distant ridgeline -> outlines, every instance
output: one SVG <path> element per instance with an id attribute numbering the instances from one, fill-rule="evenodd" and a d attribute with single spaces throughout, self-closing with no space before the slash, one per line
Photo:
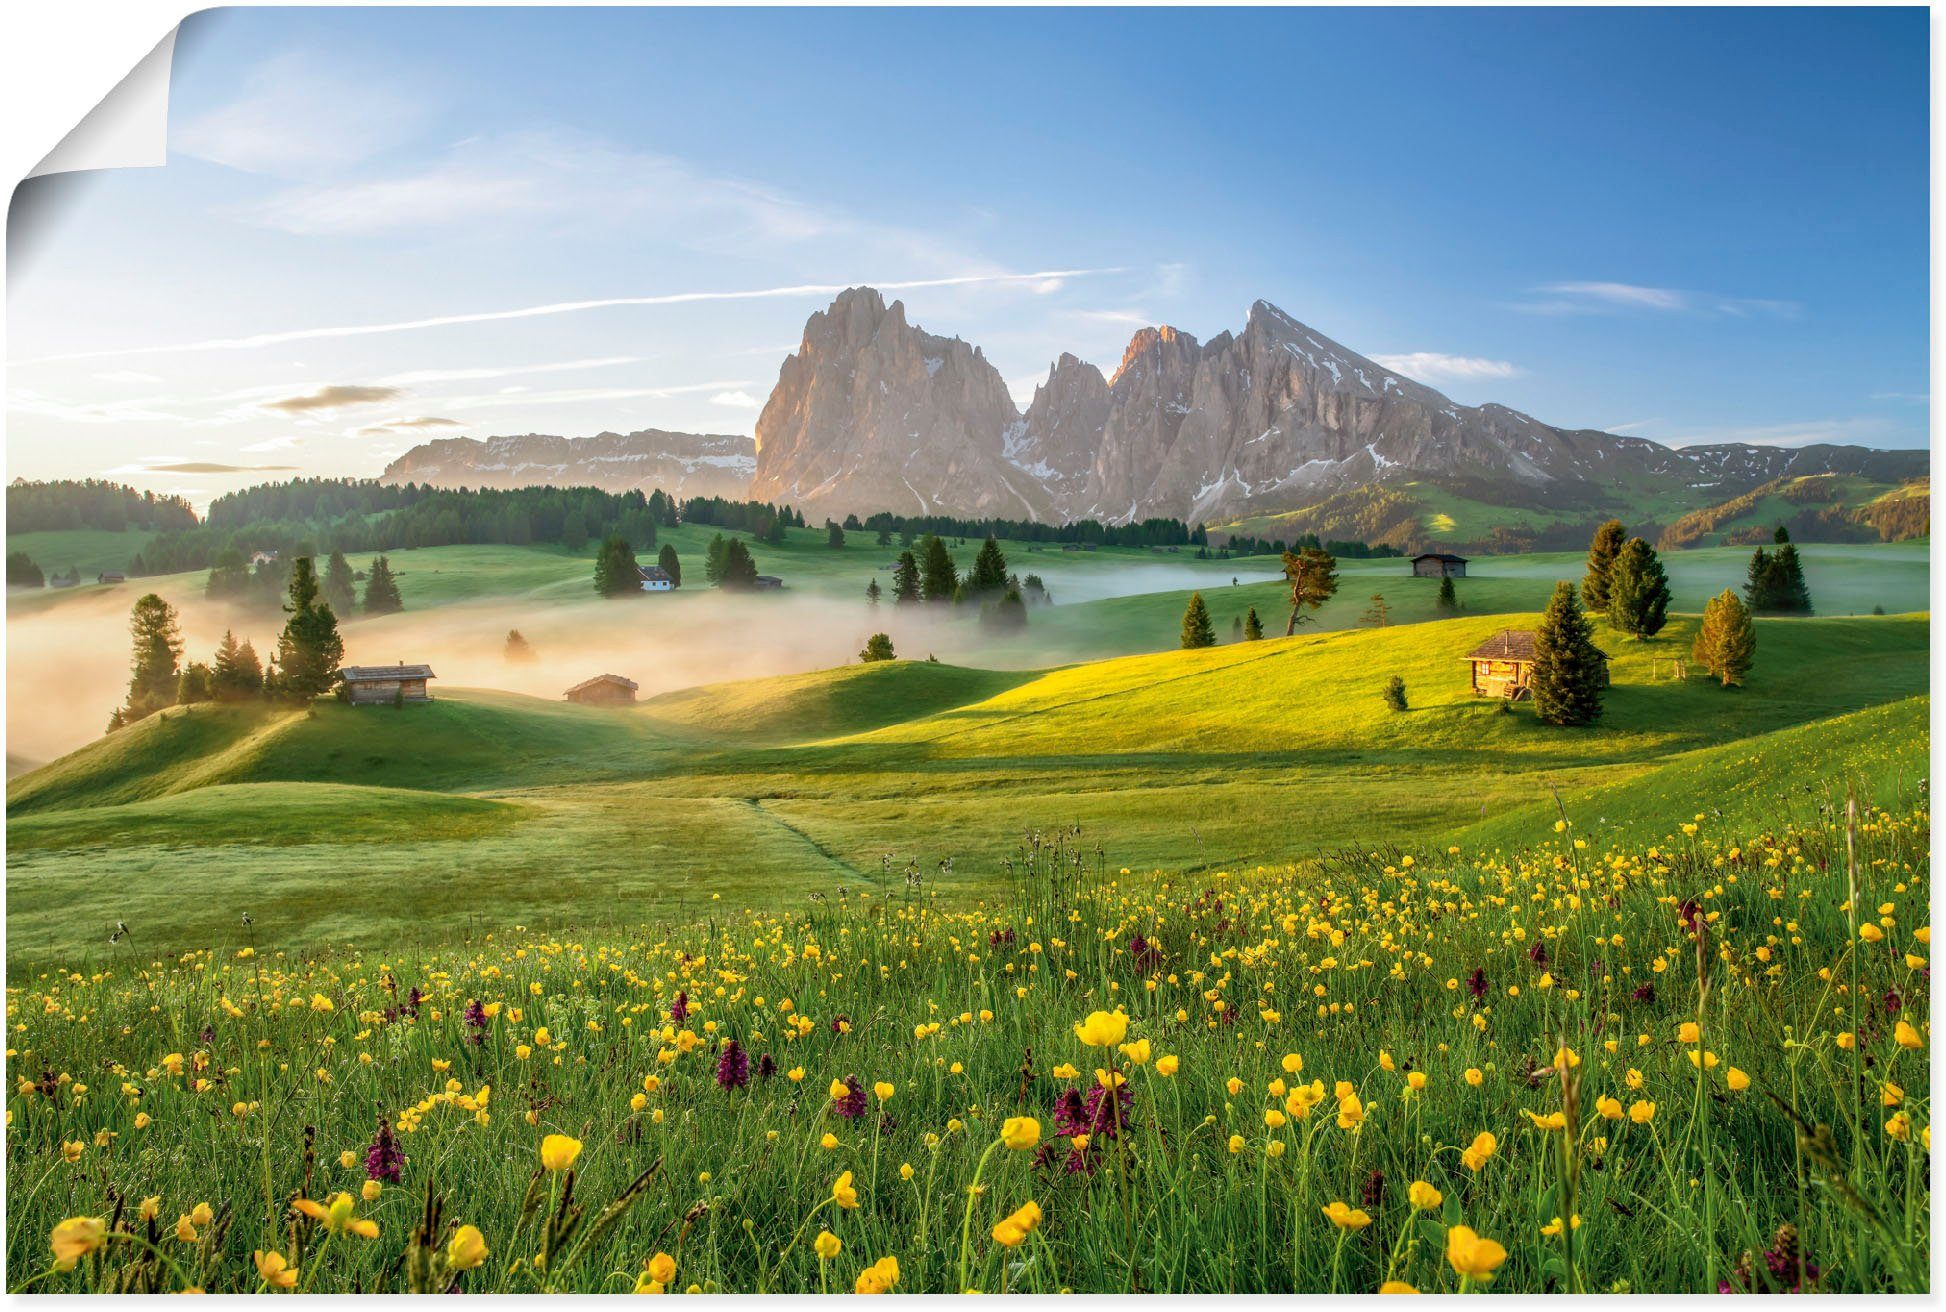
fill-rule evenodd
<path id="1" fill-rule="evenodd" d="M 271 552 L 286 557 L 471 544 L 559 544 L 574 550 L 618 533 L 638 549 L 655 546 L 658 526 L 705 525 L 775 541 L 785 527 L 807 528 L 802 511 L 766 502 L 701 497 L 679 502 L 660 491 L 607 492 L 593 487 L 490 489 L 453 489 L 367 480 L 313 478 L 261 485 L 217 497 L 200 523 L 187 502 L 103 481 L 16 483 L 8 488 L 9 530 L 16 533 L 58 528 L 151 529 L 157 534 L 129 562 L 130 574 L 153 575 L 211 568 L 229 555 Z M 1014 541 L 1123 547 L 1192 547 L 1200 554 L 1259 555 L 1318 545 L 1346 558 L 1398 554 L 1395 548 L 1351 540 L 1328 540 L 1302 530 L 1278 537 L 1233 535 L 1213 548 L 1205 528 L 1168 517 L 1123 524 L 965 518 L 940 515 L 907 516 L 880 512 L 866 517 L 846 516 L 843 529 L 896 536 L 995 537 Z"/>
<path id="2" fill-rule="evenodd" d="M 116 532 L 134 529 L 165 531 L 193 528 L 198 521 L 189 503 L 180 497 L 162 495 L 107 481 L 90 479 L 37 482 L 17 480 L 8 486 L 6 496 L 7 530 L 10 534 L 88 529 Z"/>

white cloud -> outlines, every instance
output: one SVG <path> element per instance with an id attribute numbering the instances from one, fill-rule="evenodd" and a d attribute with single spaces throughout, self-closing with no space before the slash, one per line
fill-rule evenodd
<path id="1" fill-rule="evenodd" d="M 293 435 L 285 435 L 267 439 L 242 446 L 239 451 L 246 453 L 268 453 L 292 449 L 305 443 L 305 438 Z"/>
<path id="2" fill-rule="evenodd" d="M 1520 376 L 1523 371 L 1511 362 L 1479 357 L 1469 357 L 1436 352 L 1413 352 L 1398 354 L 1376 354 L 1370 357 L 1381 366 L 1422 382 L 1506 379 Z"/>
<path id="3" fill-rule="evenodd" d="M 375 380 L 378 384 L 405 387 L 452 381 L 475 381 L 494 378 L 542 373 L 569 372 L 644 363 L 647 357 L 631 356 L 606 357 L 528 365 L 416 370 L 387 376 Z"/>
<path id="4" fill-rule="evenodd" d="M 1870 395 L 1872 400 L 1890 400 L 1924 404 L 1930 401 L 1930 392 L 1877 392 Z"/>
<path id="5" fill-rule="evenodd" d="M 1564 281 L 1543 284 L 1531 289 L 1535 295 L 1547 298 L 1519 303 L 1515 308 L 1532 313 L 1556 315 L 1629 311 L 1715 315 L 1743 318 L 1759 315 L 1780 318 L 1795 318 L 1802 309 L 1795 301 L 1728 296 L 1715 293 L 1658 287 L 1611 281 Z"/>
<path id="6" fill-rule="evenodd" d="M 1846 419 L 1817 419 L 1765 425 L 1712 427 L 1695 429 L 1683 435 L 1659 438 L 1663 444 L 1677 447 L 1729 443 L 1790 447 L 1824 443 L 1843 445 L 1881 445 L 1886 438 L 1899 436 L 1899 427 L 1882 418 L 1865 417 Z"/>
<path id="7" fill-rule="evenodd" d="M 300 178 L 346 168 L 406 140 L 425 117 L 422 103 L 397 92 L 397 82 L 350 78 L 293 52 L 270 59 L 253 71 L 235 101 L 172 124 L 171 151 L 254 173 Z"/>
<path id="8" fill-rule="evenodd" d="M 712 404 L 741 409 L 756 409 L 761 408 L 762 403 L 758 398 L 743 390 L 738 389 L 718 393 L 709 398 Z"/>

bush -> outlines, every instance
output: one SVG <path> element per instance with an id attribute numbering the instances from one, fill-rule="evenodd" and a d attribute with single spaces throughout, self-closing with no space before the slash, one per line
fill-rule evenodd
<path id="1" fill-rule="evenodd" d="M 1396 712 L 1405 712 L 1408 708 L 1405 682 L 1401 676 L 1394 675 L 1389 678 L 1382 692 L 1382 698 L 1387 707 Z"/>

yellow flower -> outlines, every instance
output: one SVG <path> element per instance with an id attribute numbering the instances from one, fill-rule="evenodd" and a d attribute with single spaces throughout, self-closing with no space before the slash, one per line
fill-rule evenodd
<path id="1" fill-rule="evenodd" d="M 1895 1083 L 1888 1081 L 1882 1086 L 1881 1099 L 1882 1106 L 1889 1108 L 1896 1107 L 1904 1100 L 1905 1094 L 1903 1088 Z"/>
<path id="2" fill-rule="evenodd" d="M 56 1268 L 63 1271 L 72 1270 L 80 1259 L 94 1252 L 103 1245 L 106 1234 L 105 1222 L 100 1218 L 79 1216 L 65 1219 L 52 1228 L 50 1242 L 55 1258 Z"/>
<path id="3" fill-rule="evenodd" d="M 1010 1248 L 1019 1246 L 1038 1225 L 1042 1218 L 1042 1212 L 1037 1203 L 1031 1200 L 1013 1213 L 996 1224 L 991 1231 L 993 1240 L 1003 1246 Z"/>
<path id="4" fill-rule="evenodd" d="M 1356 1231 L 1364 1228 L 1371 1223 L 1371 1217 L 1364 1210 L 1352 1208 L 1339 1199 L 1320 1209 L 1339 1229 Z"/>
<path id="5" fill-rule="evenodd" d="M 1075 1024 L 1073 1028 L 1077 1038 L 1086 1046 L 1100 1048 L 1113 1047 L 1123 1042 L 1127 1032 L 1129 1020 L 1124 1012 L 1094 1011 L 1082 1022 Z"/>
<path id="6" fill-rule="evenodd" d="M 545 1136 L 540 1147 L 540 1156 L 544 1168 L 550 1172 L 571 1169 L 584 1147 L 580 1140 L 561 1134 L 551 1134 Z"/>
<path id="7" fill-rule="evenodd" d="M 1604 1119 L 1618 1121 L 1622 1119 L 1624 1115 L 1623 1106 L 1619 1099 L 1606 1095 L 1597 1096 L 1595 1104 L 1598 1114 Z"/>
<path id="8" fill-rule="evenodd" d="M 490 1253 L 481 1230 L 471 1225 L 461 1225 L 449 1240 L 446 1250 L 446 1263 L 449 1270 L 459 1272 L 475 1269 L 483 1263 Z"/>
<path id="9" fill-rule="evenodd" d="M 295 1209 L 323 1225 L 330 1234 L 337 1235 L 349 1233 L 366 1238 L 377 1238 L 379 1233 L 376 1221 L 356 1219 L 354 1215 L 355 1203 L 350 1194 L 339 1192 L 326 1205 L 307 1198 L 298 1198 L 293 1203 Z"/>
<path id="10" fill-rule="evenodd" d="M 1295 1075 L 1301 1073 L 1303 1068 L 1303 1059 L 1301 1055 L 1296 1053 L 1287 1053 L 1281 1060 L 1281 1067 L 1288 1074 Z"/>
<path id="11" fill-rule="evenodd" d="M 896 1091 L 895 1087 L 891 1082 L 879 1081 L 874 1084 L 874 1091 L 875 1095 L 881 1103 L 889 1102 L 893 1097 Z"/>
<path id="12" fill-rule="evenodd" d="M 821 1260 L 829 1260 L 836 1257 L 842 1249 L 842 1241 L 834 1234 L 827 1230 L 821 1230 L 814 1241 L 814 1250 Z"/>
<path id="13" fill-rule="evenodd" d="M 1438 1208 L 1444 1199 L 1441 1191 L 1425 1180 L 1418 1180 L 1411 1183 L 1408 1189 L 1408 1200 L 1413 1207 L 1422 1210 L 1430 1211 Z"/>
<path id="14" fill-rule="evenodd" d="M 1543 1236 L 1552 1237 L 1561 1235 L 1566 1228 L 1561 1217 L 1556 1216 L 1547 1224 L 1543 1226 L 1541 1232 Z M 1578 1230 L 1583 1222 L 1577 1213 L 1571 1217 L 1571 1227 Z"/>
<path id="15" fill-rule="evenodd" d="M 375 1179 L 368 1179 L 361 1188 L 361 1197 L 368 1202 L 377 1200 L 382 1194 L 382 1183 Z"/>
<path id="16" fill-rule="evenodd" d="M 1886 1134 L 1891 1138 L 1897 1141 L 1908 1141 L 1910 1137 L 1910 1118 L 1903 1112 L 1897 1112 L 1886 1121 L 1884 1127 Z"/>
<path id="17" fill-rule="evenodd" d="M 1733 1066 L 1727 1071 L 1726 1080 L 1727 1087 L 1732 1091 L 1740 1092 L 1750 1088 L 1750 1079 L 1747 1074 L 1740 1069 Z"/>
<path id="18" fill-rule="evenodd" d="M 178 1240 L 185 1243 L 194 1243 L 198 1241 L 199 1237 L 189 1214 L 180 1215 L 174 1231 L 175 1235 Z"/>
<path id="19" fill-rule="evenodd" d="M 1245 1139 L 1240 1135 L 1232 1134 L 1227 1142 L 1228 1151 L 1233 1155 L 1240 1154 L 1245 1146 Z"/>
<path id="20" fill-rule="evenodd" d="M 355 1151 L 347 1149 L 342 1152 L 339 1157 L 339 1164 L 342 1169 L 354 1169 L 359 1157 Z"/>
<path id="21" fill-rule="evenodd" d="M 1382 1295 L 1395 1295 L 1416 1294 L 1420 1292 L 1417 1288 L 1403 1281 L 1395 1280 L 1388 1280 L 1382 1283 L 1378 1292 Z"/>
<path id="22" fill-rule="evenodd" d="M 1875 944 L 1883 940 L 1884 934 L 1878 925 L 1868 922 L 1859 927 L 1859 938 L 1868 943 Z"/>
<path id="23" fill-rule="evenodd" d="M 1564 1112 L 1556 1111 L 1542 1115 L 1529 1110 L 1524 1110 L 1524 1114 L 1528 1116 L 1536 1128 L 1547 1131 L 1564 1130 L 1566 1126 L 1566 1117 Z"/>
<path id="24" fill-rule="evenodd" d="M 1171 1053 L 1156 1060 L 1155 1069 L 1158 1075 L 1167 1077 L 1176 1075 L 1180 1069 L 1180 1058 Z"/>
<path id="25" fill-rule="evenodd" d="M 288 1264 L 280 1252 L 256 1250 L 252 1256 L 263 1284 L 274 1289 L 289 1289 L 295 1287 L 298 1276 L 298 1269 Z"/>
<path id="26" fill-rule="evenodd" d="M 820 1146 L 827 1151 L 835 1149 L 839 1146 L 839 1141 L 836 1135 L 827 1131 L 820 1139 Z"/>
<path id="27" fill-rule="evenodd" d="M 1413 1092 L 1422 1092 L 1428 1087 L 1428 1077 L 1424 1072 L 1415 1070 L 1407 1073 L 1406 1080 L 1408 1089 Z"/>
<path id="28" fill-rule="evenodd" d="M 1483 1072 L 1477 1068 L 1467 1068 L 1464 1073 L 1465 1082 L 1472 1087 L 1478 1087 L 1483 1083 L 1484 1077 Z"/>
<path id="29" fill-rule="evenodd" d="M 1001 1132 L 1001 1140 L 1008 1148 L 1017 1151 L 1028 1151 L 1038 1146 L 1041 1136 L 1041 1125 L 1035 1117 L 1009 1117 L 1004 1123 Z"/>
<path id="30" fill-rule="evenodd" d="M 1699 1025 L 1692 1021 L 1685 1021 L 1680 1025 L 1678 1036 L 1680 1041 L 1686 1044 L 1694 1044 L 1700 1041 L 1701 1034 Z"/>
<path id="31" fill-rule="evenodd" d="M 1462 1162 L 1470 1170 L 1477 1174 L 1497 1150 L 1497 1140 L 1493 1134 L 1483 1131 L 1476 1136 L 1467 1149 L 1462 1152 Z"/>
<path id="32" fill-rule="evenodd" d="M 1507 1253 L 1503 1246 L 1492 1240 L 1482 1238 L 1468 1226 L 1460 1225 L 1448 1228 L 1447 1257 L 1454 1270 L 1463 1277 L 1486 1282 L 1506 1259 Z"/>
<path id="33" fill-rule="evenodd" d="M 842 1101 L 849 1097 L 849 1087 L 843 1080 L 833 1079 L 828 1088 L 828 1097 L 835 1102 Z"/>
<path id="34" fill-rule="evenodd" d="M 648 1262 L 645 1268 L 648 1275 L 657 1282 L 665 1286 L 673 1283 L 677 1270 L 677 1264 L 674 1257 L 665 1252 L 657 1252 Z"/>
<path id="35" fill-rule="evenodd" d="M 1151 1053 L 1151 1044 L 1149 1039 L 1143 1038 L 1130 1043 L 1121 1044 L 1119 1049 L 1126 1058 L 1134 1065 L 1146 1065 L 1150 1059 Z"/>
<path id="36" fill-rule="evenodd" d="M 1355 1130 L 1361 1125 L 1365 1115 L 1364 1107 L 1356 1093 L 1349 1093 L 1340 1100 L 1337 1126 L 1342 1129 Z"/>
<path id="37" fill-rule="evenodd" d="M 1646 1100 L 1639 1100 L 1629 1105 L 1628 1114 L 1630 1121 L 1637 1124 L 1646 1124 L 1653 1121 L 1656 1113 L 1656 1103 Z"/>
<path id="38" fill-rule="evenodd" d="M 1079 1069 L 1071 1063 L 1062 1063 L 1054 1068 L 1052 1073 L 1055 1078 L 1063 1080 L 1073 1080 L 1079 1077 Z"/>
<path id="39" fill-rule="evenodd" d="M 1914 1026 L 1904 1020 L 1899 1020 L 1895 1027 L 1895 1041 L 1903 1048 L 1911 1050 L 1921 1049 L 1924 1045 L 1924 1041 Z"/>
<path id="40" fill-rule="evenodd" d="M 854 1287 L 855 1293 L 862 1295 L 888 1294 L 898 1283 L 900 1273 L 896 1256 L 886 1256 L 858 1274 Z"/>
<path id="41" fill-rule="evenodd" d="M 853 1184 L 853 1172 L 845 1171 L 837 1178 L 832 1187 L 832 1197 L 842 1209 L 851 1210 L 859 1208 L 859 1196 Z"/>
<path id="42" fill-rule="evenodd" d="M 190 1218 L 193 1224 L 198 1227 L 206 1227 L 211 1224 L 214 1219 L 214 1211 L 207 1202 L 197 1203 L 190 1213 Z"/>

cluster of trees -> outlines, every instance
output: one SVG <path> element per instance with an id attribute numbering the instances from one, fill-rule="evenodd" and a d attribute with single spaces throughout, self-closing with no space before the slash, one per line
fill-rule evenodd
<path id="1" fill-rule="evenodd" d="M 760 541 L 775 544 L 783 542 L 785 529 L 807 527 L 802 513 L 787 505 L 780 506 L 758 501 L 732 501 L 718 497 L 691 498 L 680 505 L 681 523 L 708 526 L 748 534 Z"/>
<path id="2" fill-rule="evenodd" d="M 6 504 L 8 532 L 17 533 L 87 529 L 122 531 L 133 529 L 167 531 L 191 528 L 198 522 L 189 502 L 178 496 L 164 496 L 109 481 L 90 479 L 43 481 L 16 480 L 7 487 Z"/>
<path id="3" fill-rule="evenodd" d="M 173 705 L 218 700 L 272 699 L 304 704 L 335 686 L 345 650 L 335 616 L 309 558 L 300 558 L 292 568 L 284 610 L 287 615 L 271 664 L 262 663 L 252 644 L 227 630 L 211 661 L 182 663 L 184 649 L 177 610 L 156 594 L 144 594 L 132 607 L 130 626 L 132 642 L 131 676 L 125 703 L 111 714 L 108 728 L 111 732 Z"/>
<path id="4" fill-rule="evenodd" d="M 1377 559 L 1402 557 L 1405 553 L 1395 546 L 1385 544 L 1373 545 L 1362 541 L 1326 540 L 1313 532 L 1306 532 L 1292 540 L 1263 538 L 1239 534 L 1230 535 L 1216 550 L 1213 557 L 1208 551 L 1198 551 L 1198 558 L 1224 558 L 1236 556 L 1282 555 L 1288 552 L 1299 552 L 1309 549 L 1319 549 L 1336 558 L 1349 559 Z"/>
<path id="5" fill-rule="evenodd" d="M 39 588 L 45 586 L 46 580 L 40 566 L 26 552 L 16 551 L 7 554 L 5 565 L 5 581 L 8 588 L 21 587 Z"/>
<path id="6" fill-rule="evenodd" d="M 917 552 L 910 547 L 900 552 L 891 575 L 893 600 L 896 605 L 935 604 L 977 608 L 982 623 L 999 629 L 1024 628 L 1028 621 L 1027 600 L 1030 596 L 1042 603 L 1052 601 L 1040 577 L 1031 574 L 1024 580 L 1010 571 L 996 535 L 988 534 L 970 569 L 962 576 L 943 538 L 929 533 L 917 545 Z M 875 607 L 882 597 L 875 577 L 866 588 L 867 601 Z"/>
<path id="7" fill-rule="evenodd" d="M 1773 543 L 1777 548 L 1773 553 L 1757 546 L 1748 567 L 1744 590 L 1746 605 L 1752 612 L 1778 614 L 1813 614 L 1813 606 L 1799 556 L 1787 530 L 1781 526 L 1775 531 Z"/>
<path id="8" fill-rule="evenodd" d="M 1605 616 L 1613 628 L 1638 640 L 1650 639 L 1666 625 L 1671 595 L 1665 570 L 1654 548 L 1644 538 L 1627 536 L 1625 527 L 1615 519 L 1599 525 L 1591 542 L 1581 596 L 1588 610 Z"/>
<path id="9" fill-rule="evenodd" d="M 1200 592 L 1195 592 L 1186 607 L 1181 628 L 1180 641 L 1183 649 L 1198 649 L 1215 645 L 1215 635 L 1208 607 Z M 1262 640 L 1263 627 L 1255 609 L 1251 606 L 1245 616 L 1232 618 L 1231 642 L 1253 641 Z"/>
<path id="10" fill-rule="evenodd" d="M 879 546 L 889 545 L 895 534 L 905 547 L 924 535 L 961 539 L 987 537 L 1029 543 L 1068 544 L 1127 547 L 1176 546 L 1206 546 L 1209 540 L 1202 525 L 1189 526 L 1174 518 L 1152 518 L 1124 525 L 1109 525 L 1091 519 L 1060 524 L 1004 519 L 973 520 L 943 515 L 906 516 L 880 511 L 861 520 L 857 515 L 848 515 L 840 527 L 846 531 L 869 531 L 876 534 Z"/>
<path id="11" fill-rule="evenodd" d="M 746 591 L 755 588 L 758 575 L 757 565 L 748 548 L 740 538 L 728 537 L 720 533 L 713 535 L 705 555 L 705 578 L 711 586 L 733 591 Z"/>
<path id="12" fill-rule="evenodd" d="M 253 569 L 238 548 L 225 548 L 209 572 L 204 595 L 211 600 L 268 610 L 285 602 L 294 578 L 292 561 L 282 556 L 259 561 Z M 337 615 L 348 617 L 358 609 L 369 615 L 395 614 L 405 608 L 388 556 L 380 554 L 362 576 L 353 569 L 342 551 L 332 551 L 321 584 L 321 593 Z M 361 577 L 365 584 L 362 603 L 358 597 L 357 582 Z M 309 557 L 297 557 L 298 564 L 308 567 Z"/>

